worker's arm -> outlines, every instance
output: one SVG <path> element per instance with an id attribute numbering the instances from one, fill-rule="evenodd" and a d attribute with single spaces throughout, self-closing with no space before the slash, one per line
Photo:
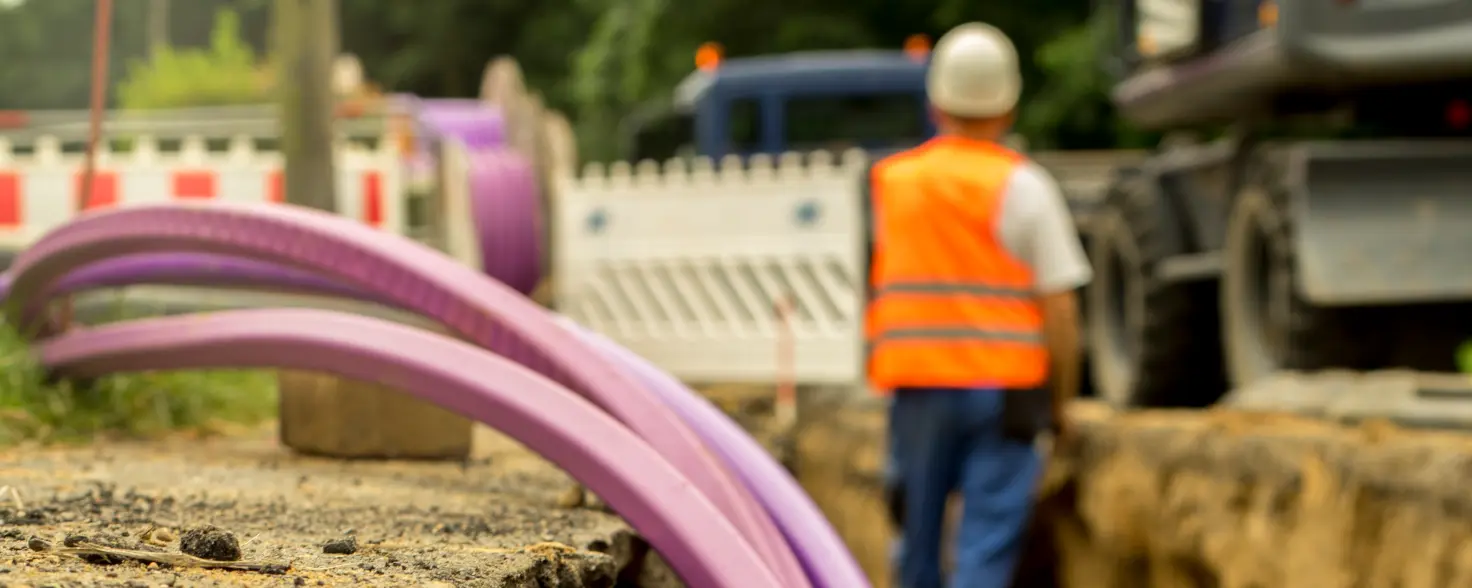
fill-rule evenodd
<path id="1" fill-rule="evenodd" d="M 1044 321 L 1044 337 L 1051 359 L 1050 379 L 1054 422 L 1058 426 L 1064 426 L 1064 408 L 1077 395 L 1081 380 L 1081 363 L 1079 326 L 1077 304 L 1077 295 L 1072 289 L 1059 292 L 1039 294 L 1039 301 Z"/>
<path id="2" fill-rule="evenodd" d="M 1033 270 L 1034 289 L 1044 322 L 1044 342 L 1051 358 L 1050 381 L 1054 415 L 1058 426 L 1064 426 L 1063 411 L 1069 401 L 1077 395 L 1081 379 L 1081 361 L 1077 291 L 1091 279 L 1092 271 L 1084 252 L 1070 211 L 1059 186 L 1043 168 L 1030 162 L 1018 168 L 1011 179 L 1002 205 L 999 229 L 1010 251 Z"/>

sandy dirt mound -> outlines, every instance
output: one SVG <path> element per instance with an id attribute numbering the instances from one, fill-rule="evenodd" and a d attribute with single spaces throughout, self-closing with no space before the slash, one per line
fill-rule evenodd
<path id="1" fill-rule="evenodd" d="M 593 508 L 559 508 L 558 499 L 572 483 L 562 472 L 505 438 L 484 444 L 488 451 L 466 463 L 340 461 L 298 457 L 277 446 L 273 430 L 210 440 L 176 439 L 164 443 L 103 445 L 81 448 L 19 448 L 0 451 L 0 485 L 19 492 L 0 491 L 0 586 L 383 586 L 590 587 L 679 585 L 644 543 L 618 517 Z M 113 565 L 91 563 L 66 550 L 71 546 L 101 544 L 176 557 L 181 547 L 231 550 L 230 540 L 202 535 L 196 530 L 211 525 L 230 534 L 243 562 L 266 565 L 259 571 L 214 570 L 128 561 Z"/>
<path id="2" fill-rule="evenodd" d="M 804 390 L 799 414 L 801 422 L 794 436 L 792 466 L 800 482 L 828 518 L 877 588 L 890 587 L 889 556 L 893 531 L 884 507 L 882 489 L 884 460 L 885 416 L 884 404 L 872 398 L 854 396 L 842 391 Z"/>
<path id="3" fill-rule="evenodd" d="M 1188 412 L 1156 411 L 1120 416 L 1095 406 L 1079 410 L 1087 443 L 1071 464 L 1058 464 L 1072 479 L 1048 506 L 1049 519 L 1062 540 L 1067 586 L 1243 587 L 1278 586 L 1428 588 L 1472 585 L 1472 528 L 1469 524 L 1467 483 L 1472 480 L 1472 436 L 1402 430 L 1383 423 L 1346 426 L 1296 417 L 1226 411 Z"/>
<path id="4" fill-rule="evenodd" d="M 1381 423 L 1346 426 L 1300 417 L 1227 411 L 1154 411 L 1121 416 L 1095 404 L 1081 403 L 1075 411 L 1083 441 L 1079 453 L 1055 460 L 1049 472 L 1030 551 L 1016 586 L 1090 588 L 1273 588 L 1282 586 L 1432 588 L 1472 585 L 1472 499 L 1465 489 L 1472 480 L 1472 436 L 1405 430 Z M 803 409 L 803 424 L 796 437 L 795 466 L 803 484 L 822 507 L 878 587 L 890 586 L 889 549 L 892 533 L 882 506 L 884 419 L 882 404 L 866 398 L 815 395 Z"/>

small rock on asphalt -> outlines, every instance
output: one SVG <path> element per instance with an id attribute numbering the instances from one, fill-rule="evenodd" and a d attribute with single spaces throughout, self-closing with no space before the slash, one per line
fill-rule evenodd
<path id="1" fill-rule="evenodd" d="M 180 539 L 180 551 L 186 554 L 205 559 L 217 561 L 239 561 L 242 556 L 240 545 L 234 534 L 212 525 L 190 529 L 184 532 Z"/>

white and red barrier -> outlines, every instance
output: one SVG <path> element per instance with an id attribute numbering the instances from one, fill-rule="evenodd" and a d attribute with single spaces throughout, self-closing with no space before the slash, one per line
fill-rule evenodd
<path id="1" fill-rule="evenodd" d="M 860 193 L 868 157 L 859 151 L 838 156 L 822 152 L 715 162 L 705 158 L 657 163 L 589 165 L 581 175 L 563 169 L 556 178 L 553 223 L 556 302 L 560 311 L 688 382 L 755 382 L 783 378 L 798 384 L 851 384 L 862 379 L 863 209 Z M 1139 158 L 1135 152 L 1055 152 L 1032 154 L 1037 162 L 1050 169 L 1064 190 L 1081 225 L 1100 199 L 1114 168 Z"/>
<path id="2" fill-rule="evenodd" d="M 180 200 L 215 200 L 241 202 L 284 202 L 282 160 L 280 152 L 258 149 L 247 136 L 232 140 L 225 151 L 209 151 L 203 138 L 193 137 L 183 140 L 178 151 L 164 152 L 152 138 L 139 137 L 125 153 L 99 149 L 93 190 L 85 208 L 91 209 Z M 65 153 L 57 139 L 43 136 L 24 154 L 0 138 L 0 246 L 23 247 L 42 234 L 74 217 L 83 193 L 83 167 L 81 154 Z M 397 234 L 405 234 L 404 165 L 391 140 L 384 140 L 376 150 L 341 142 L 335 155 L 338 179 L 337 212 Z"/>
<path id="3" fill-rule="evenodd" d="M 836 159 L 827 152 L 752 158 L 746 165 L 735 157 L 719 163 L 701 157 L 688 162 L 589 165 L 581 175 L 563 174 L 557 179 L 554 217 L 555 297 L 560 311 L 688 382 L 767 382 L 780 373 L 801 384 L 849 384 L 855 382 L 861 370 L 862 207 L 858 192 L 868 156 L 855 150 Z"/>

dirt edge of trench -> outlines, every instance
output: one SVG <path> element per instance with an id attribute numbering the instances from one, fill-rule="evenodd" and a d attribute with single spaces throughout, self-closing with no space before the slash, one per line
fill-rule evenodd
<path id="1" fill-rule="evenodd" d="M 1252 588 L 1277 586 L 1434 588 L 1472 585 L 1472 455 L 1472 436 L 1400 429 L 1382 422 L 1349 426 L 1300 417 L 1224 410 L 1117 413 L 1087 402 L 1074 410 L 1083 442 L 1077 454 L 1053 460 L 1046 478 L 1028 555 L 1014 586 L 1034 588 Z M 881 488 L 884 434 L 884 406 L 872 399 L 829 396 L 803 407 L 804 423 L 795 442 L 795 463 L 801 481 L 832 521 L 878 588 L 890 587 L 889 551 L 893 530 L 882 514 Z"/>

